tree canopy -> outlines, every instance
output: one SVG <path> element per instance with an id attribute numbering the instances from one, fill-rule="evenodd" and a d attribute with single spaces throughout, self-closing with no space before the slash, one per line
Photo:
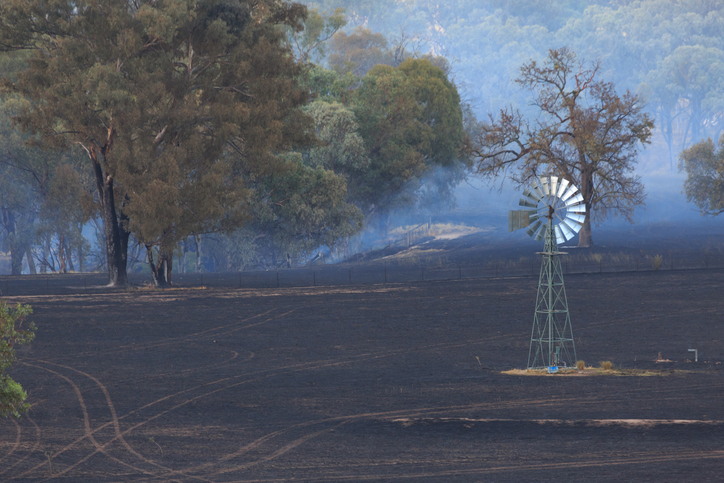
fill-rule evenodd
<path id="1" fill-rule="evenodd" d="M 105 230 L 111 284 L 125 284 L 127 242 L 131 231 L 148 249 L 159 248 L 159 260 L 152 269 L 156 283 L 167 283 L 160 275 L 170 273 L 170 253 L 178 241 L 195 233 L 228 229 L 247 219 L 244 180 L 272 173 L 279 164 L 276 153 L 310 141 L 304 116 L 297 108 L 306 102 L 306 92 L 296 87 L 301 68 L 290 55 L 282 25 L 299 30 L 306 10 L 300 5 L 274 1 L 123 1 L 103 2 L 84 0 L 75 3 L 10 0 L 0 6 L 0 44 L 7 48 L 32 50 L 29 68 L 18 75 L 17 81 L 5 80 L 5 89 L 32 100 L 16 118 L 24 129 L 36 133 L 45 147 L 62 148 L 74 143 L 84 148 L 95 177 Z"/>
<path id="2" fill-rule="evenodd" d="M 687 176 L 684 185 L 687 200 L 694 203 L 704 215 L 718 215 L 724 212 L 724 136 L 722 136 L 717 145 L 710 139 L 697 143 L 680 154 L 680 160 L 679 169 L 685 171 Z"/>

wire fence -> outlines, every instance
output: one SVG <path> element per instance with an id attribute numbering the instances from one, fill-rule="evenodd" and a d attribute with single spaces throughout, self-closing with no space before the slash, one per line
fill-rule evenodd
<path id="1" fill-rule="evenodd" d="M 436 261 L 362 265 L 322 265 L 300 268 L 282 269 L 274 271 L 257 271 L 214 273 L 173 273 L 173 287 L 186 288 L 221 288 L 252 289 L 379 284 L 401 284 L 428 281 L 444 281 L 506 277 L 539 277 L 541 261 L 539 257 L 522 257 L 516 260 L 495 259 L 473 263 L 452 263 L 441 260 Z M 724 268 L 724 254 L 699 253 L 656 255 L 619 253 L 564 256 L 561 260 L 564 275 L 600 273 L 675 271 L 680 270 L 708 270 Z M 0 293 L 4 296 L 33 295 L 59 295 L 107 292 L 107 273 L 74 273 L 70 274 L 49 274 L 14 276 L 0 276 Z M 136 287 L 151 287 L 150 274 L 134 273 L 129 275 L 129 282 Z"/>

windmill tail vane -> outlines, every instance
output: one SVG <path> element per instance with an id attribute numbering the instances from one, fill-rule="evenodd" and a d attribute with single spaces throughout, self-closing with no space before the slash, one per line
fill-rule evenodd
<path id="1" fill-rule="evenodd" d="M 574 367 L 576 362 L 576 354 L 560 258 L 564 253 L 558 251 L 558 245 L 574 237 L 581 228 L 585 219 L 586 209 L 583 196 L 578 192 L 578 188 L 567 180 L 552 176 L 537 178 L 523 194 L 518 204 L 526 209 L 509 212 L 509 231 L 527 228 L 526 233 L 537 241 L 545 241 L 543 254 L 528 360 L 528 369 L 546 369 L 550 372 L 556 372 L 559 366 Z"/>

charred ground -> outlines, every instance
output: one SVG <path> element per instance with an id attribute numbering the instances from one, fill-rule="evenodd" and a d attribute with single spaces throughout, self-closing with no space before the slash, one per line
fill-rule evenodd
<path id="1" fill-rule="evenodd" d="M 537 278 L 511 277 L 405 283 L 262 289 L 192 289 L 114 292 L 80 289 L 61 295 L 31 295 L 8 299 L 34 305 L 37 336 L 12 373 L 26 389 L 33 406 L 25 419 L 0 421 L 0 479 L 10 481 L 271 481 L 652 481 L 718 480 L 724 467 L 724 393 L 722 309 L 723 269 L 569 274 L 566 281 L 578 356 L 591 366 L 608 359 L 617 367 L 653 370 L 654 376 L 537 377 L 504 375 L 502 371 L 525 366 Z M 689 348 L 699 349 L 700 363 L 689 362 Z M 673 362 L 655 363 L 659 353 Z"/>

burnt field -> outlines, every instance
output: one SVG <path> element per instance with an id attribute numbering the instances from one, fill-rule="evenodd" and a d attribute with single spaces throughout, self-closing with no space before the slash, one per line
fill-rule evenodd
<path id="1" fill-rule="evenodd" d="M 32 409 L 21 421 L 0 420 L 0 481 L 177 481 L 181 482 L 282 481 L 719 481 L 724 467 L 724 303 L 724 269 L 566 274 L 566 283 L 578 357 L 593 367 L 608 359 L 630 375 L 519 376 L 502 373 L 526 364 L 537 278 L 529 276 L 379 284 L 266 288 L 186 288 L 158 291 L 137 289 L 115 292 L 77 282 L 60 295 L 23 295 L 5 300 L 32 304 L 38 331 L 32 346 L 24 348 L 11 375 L 27 389 Z M 699 363 L 687 349 L 699 349 Z"/>

